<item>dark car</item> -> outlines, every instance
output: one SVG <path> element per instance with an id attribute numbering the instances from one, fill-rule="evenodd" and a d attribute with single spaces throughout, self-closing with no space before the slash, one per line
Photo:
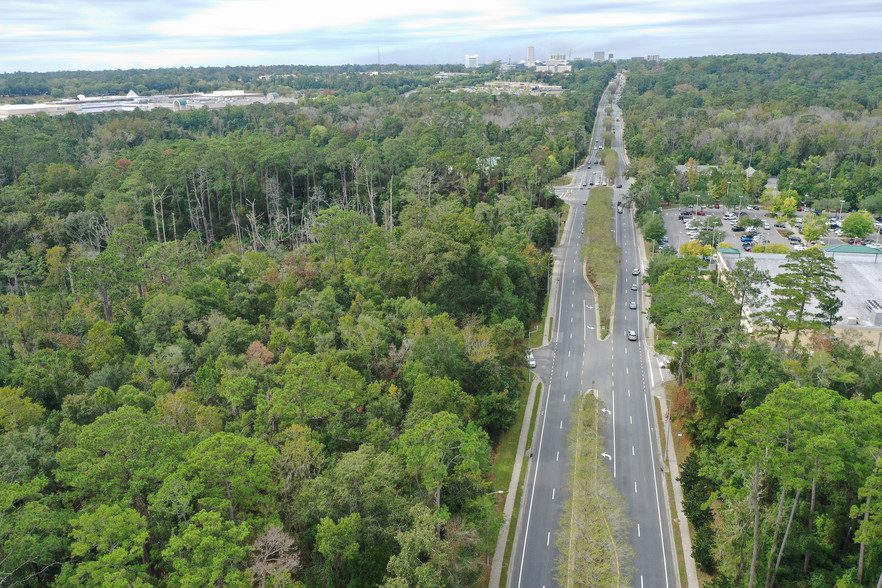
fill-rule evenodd
<path id="1" fill-rule="evenodd" d="M 630 331 L 627 331 L 627 336 L 628 340 L 633 341 L 637 341 L 637 335 L 636 331 L 632 330 L 628 330 Z"/>
<path id="2" fill-rule="evenodd" d="M 786 228 L 786 225 L 783 223 L 774 223 L 774 227 L 779 228 Z"/>
<path id="3" fill-rule="evenodd" d="M 739 212 L 739 216 L 748 216 L 748 213 L 741 211 L 743 212 Z"/>
<path id="4" fill-rule="evenodd" d="M 618 184 L 617 183 L 616 188 L 622 188 L 623 186 L 622 184 Z"/>
<path id="5" fill-rule="evenodd" d="M 743 243 L 742 248 L 747 252 L 752 252 L 753 243 L 749 242 L 745 243 Z"/>
<path id="6" fill-rule="evenodd" d="M 731 228 L 731 230 L 734 232 L 742 232 L 746 230 L 745 227 L 737 225 L 736 225 Z"/>

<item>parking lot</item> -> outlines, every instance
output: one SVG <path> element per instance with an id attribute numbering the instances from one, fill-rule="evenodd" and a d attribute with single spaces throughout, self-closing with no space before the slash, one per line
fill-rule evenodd
<path id="1" fill-rule="evenodd" d="M 694 213 L 685 220 L 679 220 L 678 216 L 687 211 L 678 207 L 663 210 L 663 215 L 669 246 L 678 251 L 681 245 L 695 239 L 695 232 L 689 235 L 686 220 L 693 220 L 693 225 L 710 217 L 716 217 L 721 219 L 723 224 L 716 230 L 723 231 L 725 235 L 721 242 L 727 243 L 736 248 L 742 249 L 741 237 L 750 233 L 733 231 L 732 227 L 739 217 L 736 209 L 721 208 L 705 208 Z M 770 211 L 762 209 L 757 210 L 749 209 L 745 206 L 744 211 L 748 217 L 762 220 L 770 228 L 758 227 L 755 233 L 755 243 L 763 242 L 784 244 L 791 248 L 795 245 L 806 245 L 804 238 L 799 243 L 792 243 L 784 234 L 792 232 L 801 237 L 797 224 L 783 223 L 784 227 L 775 227 L 776 221 L 774 217 L 766 216 Z M 832 232 L 820 240 L 819 245 L 837 245 L 848 243 L 847 239 L 838 238 Z M 805 213 L 799 212 L 797 218 L 801 217 Z M 723 219 L 728 214 L 732 220 Z"/>

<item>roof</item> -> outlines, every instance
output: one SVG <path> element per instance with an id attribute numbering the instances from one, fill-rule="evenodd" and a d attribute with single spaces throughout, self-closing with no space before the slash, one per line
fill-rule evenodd
<path id="1" fill-rule="evenodd" d="M 822 248 L 825 252 L 832 253 L 861 253 L 879 255 L 882 251 L 881 251 L 872 247 L 861 245 L 855 245 L 844 244 L 840 245 L 827 246 Z"/>
<path id="2" fill-rule="evenodd" d="M 741 251 L 735 248 L 734 248 L 721 247 L 717 249 L 719 253 L 732 254 L 739 254 L 742 252 Z"/>

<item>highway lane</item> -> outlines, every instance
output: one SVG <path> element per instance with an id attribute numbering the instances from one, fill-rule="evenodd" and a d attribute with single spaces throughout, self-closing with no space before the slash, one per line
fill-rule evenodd
<path id="1" fill-rule="evenodd" d="M 593 293 L 584 278 L 579 253 L 584 219 L 583 203 L 589 192 L 580 185 L 591 178 L 597 166 L 590 170 L 583 166 L 576 172 L 572 189 L 563 195 L 572 212 L 560 245 L 555 251 L 556 266 L 555 279 L 559 281 L 555 329 L 549 346 L 537 352 L 537 374 L 545 385 L 534 432 L 531 463 L 527 472 L 521 510 L 508 578 L 508 586 L 541 587 L 557 586 L 554 580 L 558 522 L 566 499 L 567 463 L 567 442 L 571 400 L 595 387 L 610 413 L 605 432 L 611 468 L 617 488 L 627 500 L 633 525 L 631 540 L 635 553 L 635 577 L 629 582 L 635 586 L 671 586 L 676 584 L 676 563 L 672 555 L 670 520 L 657 458 L 659 453 L 651 400 L 647 366 L 640 325 L 642 290 L 632 291 L 629 287 L 641 279 L 630 274 L 639 264 L 630 210 L 615 215 L 615 233 L 623 252 L 612 332 L 605 342 L 597 340 Z M 600 138 L 608 91 L 599 105 L 594 137 Z M 626 329 L 636 329 L 641 335 L 639 342 L 627 341 Z M 617 126 L 615 147 L 621 152 L 621 126 Z M 631 300 L 638 301 L 638 310 L 627 308 Z M 624 157 L 620 155 L 620 174 L 624 174 Z M 620 200 L 626 188 L 615 191 Z"/>
<path id="2" fill-rule="evenodd" d="M 558 523 L 567 494 L 567 438 L 570 428 L 570 402 L 588 387 L 584 377 L 587 341 L 596 341 L 593 295 L 584 277 L 579 252 L 585 208 L 580 204 L 587 199 L 588 189 L 577 188 L 564 197 L 571 204 L 571 215 L 561 244 L 555 251 L 556 263 L 560 264 L 555 279 L 559 280 L 556 320 L 550 347 L 537 355 L 537 372 L 545 384 L 533 438 L 532 457 L 522 501 L 523 507 L 510 572 L 511 586 L 555 586 L 554 575 Z"/>

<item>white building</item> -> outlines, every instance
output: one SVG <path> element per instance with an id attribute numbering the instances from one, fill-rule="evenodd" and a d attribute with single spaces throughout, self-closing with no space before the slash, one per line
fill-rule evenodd
<path id="1" fill-rule="evenodd" d="M 468 69 L 478 69 L 478 54 L 465 54 L 465 67 Z"/>

